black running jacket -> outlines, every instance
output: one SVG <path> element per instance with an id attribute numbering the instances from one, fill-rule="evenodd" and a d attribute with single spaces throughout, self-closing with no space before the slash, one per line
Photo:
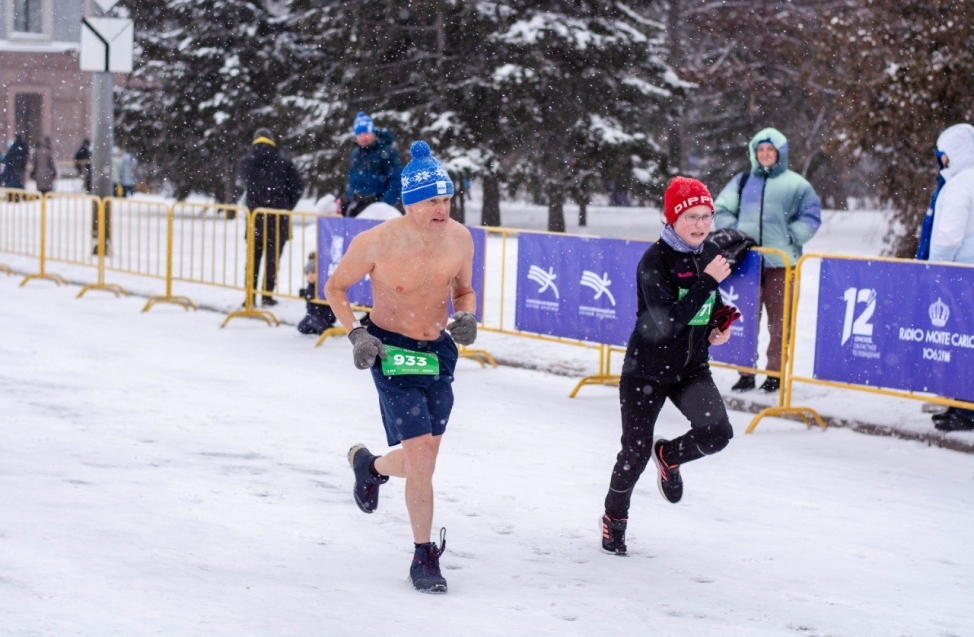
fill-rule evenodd
<path id="1" fill-rule="evenodd" d="M 639 263 L 637 271 L 637 291 L 638 303 L 636 324 L 628 342 L 622 373 L 658 383 L 670 384 L 678 382 L 687 372 L 709 364 L 709 348 L 710 318 L 715 310 L 723 305 L 717 280 L 704 272 L 705 267 L 721 252 L 715 243 L 707 240 L 700 255 L 678 252 L 661 240 L 647 249 Z"/>

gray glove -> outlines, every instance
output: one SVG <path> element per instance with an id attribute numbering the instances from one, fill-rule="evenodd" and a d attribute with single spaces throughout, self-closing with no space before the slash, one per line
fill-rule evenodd
<path id="1" fill-rule="evenodd" d="M 381 341 L 372 335 L 363 327 L 359 327 L 352 330 L 348 335 L 349 340 L 353 343 L 353 359 L 356 367 L 363 370 L 372 367 L 375 362 L 377 356 L 383 360 L 387 358 L 387 354 Z"/>
<path id="2" fill-rule="evenodd" d="M 457 344 L 466 346 L 473 344 L 477 336 L 477 320 L 475 315 L 464 311 L 458 311 L 452 316 L 453 322 L 449 323 L 446 328 L 450 333 L 453 339 Z"/>

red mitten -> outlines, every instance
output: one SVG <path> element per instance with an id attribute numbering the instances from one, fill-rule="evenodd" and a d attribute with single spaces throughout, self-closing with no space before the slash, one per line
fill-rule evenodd
<path id="1" fill-rule="evenodd" d="M 716 328 L 723 332 L 735 321 L 739 319 L 742 315 L 735 306 L 729 305 L 723 305 L 714 312 L 711 319 L 711 326 Z"/>

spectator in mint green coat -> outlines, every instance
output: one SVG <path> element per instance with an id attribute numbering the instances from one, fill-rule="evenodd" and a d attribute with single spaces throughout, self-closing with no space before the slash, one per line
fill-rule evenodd
<path id="1" fill-rule="evenodd" d="M 765 128 L 755 135 L 747 145 L 752 170 L 737 175 L 727 184 L 715 201 L 716 229 L 730 228 L 740 230 L 754 239 L 758 246 L 780 250 L 787 255 L 793 268 L 802 253 L 802 246 L 811 239 L 821 224 L 821 204 L 818 196 L 809 182 L 797 173 L 788 169 L 788 140 L 781 132 L 773 128 Z M 761 276 L 761 303 L 766 308 L 771 339 L 767 352 L 767 370 L 777 372 L 781 370 L 781 346 L 784 327 L 785 263 L 779 255 L 765 255 Z M 743 374 L 732 389 L 740 393 L 755 388 L 755 377 L 750 374 Z M 780 379 L 769 376 L 761 386 L 763 391 L 772 392 L 779 390 Z"/>

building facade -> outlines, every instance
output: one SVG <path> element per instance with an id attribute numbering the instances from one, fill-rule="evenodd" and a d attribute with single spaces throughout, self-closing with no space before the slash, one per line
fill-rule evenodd
<path id="1" fill-rule="evenodd" d="M 79 58 L 81 24 L 86 8 L 86 0 L 0 0 L 0 137 L 4 145 L 18 133 L 23 134 L 31 146 L 41 137 L 51 137 L 57 158 L 70 159 L 90 130 L 91 74 L 80 71 Z"/>

